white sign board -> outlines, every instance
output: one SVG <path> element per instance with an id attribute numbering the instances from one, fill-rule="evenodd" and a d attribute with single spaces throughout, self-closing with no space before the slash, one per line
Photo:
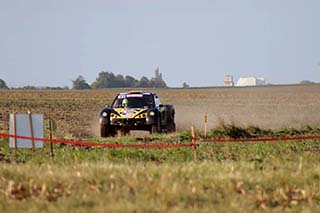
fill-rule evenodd
<path id="1" fill-rule="evenodd" d="M 34 138 L 44 138 L 43 114 L 31 114 L 31 116 L 28 114 L 10 114 L 10 134 L 12 135 L 21 136 L 32 137 L 32 132 Z M 32 141 L 33 140 L 28 139 L 10 138 L 9 145 L 10 148 L 33 148 Z M 34 148 L 42 148 L 45 146 L 44 145 L 43 141 L 34 140 Z M 18 147 L 15 147 L 15 140 L 16 142 L 16 146 Z M 30 121 L 31 118 L 31 123 Z M 31 128 L 32 125 L 32 130 Z"/>

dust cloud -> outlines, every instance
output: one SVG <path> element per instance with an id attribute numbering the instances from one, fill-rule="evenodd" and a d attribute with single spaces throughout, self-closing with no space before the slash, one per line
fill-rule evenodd
<path id="1" fill-rule="evenodd" d="M 175 101 L 174 105 L 176 110 L 176 118 L 177 130 L 190 129 L 191 125 L 201 130 L 204 130 L 204 123 L 205 115 L 207 115 L 207 125 L 208 129 L 212 129 L 223 124 L 233 123 L 239 126 L 256 126 L 262 128 L 274 129 L 281 128 L 287 128 L 291 127 L 298 128 L 303 127 L 308 125 L 314 127 L 320 126 L 320 113 L 317 112 L 320 107 L 320 85 L 308 86 L 298 86 L 274 86 L 243 88 L 219 88 L 194 90 L 188 95 L 187 90 L 184 95 L 180 94 L 181 99 Z"/>
<path id="2" fill-rule="evenodd" d="M 207 126 L 208 130 L 215 128 L 223 124 L 233 123 L 239 126 L 256 126 L 262 128 L 272 129 L 293 127 L 298 128 L 306 126 L 320 127 L 320 85 L 316 84 L 311 86 L 295 85 L 297 86 L 271 86 L 243 88 L 219 88 L 197 89 L 187 89 L 183 90 L 179 89 L 161 90 L 156 91 L 165 104 L 173 104 L 175 108 L 175 119 L 177 131 L 188 130 L 193 126 L 200 130 L 204 130 L 204 123 L 205 115 L 207 115 Z M 98 117 L 91 121 L 91 131 L 98 137 L 100 130 Z"/>

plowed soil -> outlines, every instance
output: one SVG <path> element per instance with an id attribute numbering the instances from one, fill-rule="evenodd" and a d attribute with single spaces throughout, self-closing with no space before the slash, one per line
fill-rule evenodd
<path id="1" fill-rule="evenodd" d="M 203 130 L 205 113 L 208 117 L 208 127 L 213 128 L 222 123 L 234 123 L 238 125 L 253 125 L 262 128 L 269 128 L 273 129 L 287 127 L 320 126 L 320 84 L 308 85 L 269 86 L 257 87 L 233 88 L 201 88 L 179 89 L 145 89 L 145 91 L 155 91 L 159 96 L 163 103 L 174 104 L 176 111 L 176 124 L 178 130 L 188 129 L 193 125 Z M 6 90 L 0 91 L 0 112 L 2 116 L 0 126 L 2 131 L 8 131 L 9 114 L 14 112 L 21 113 L 25 113 L 29 110 L 35 113 L 40 113 L 44 114 L 46 118 L 50 117 L 58 121 L 59 128 L 56 134 L 58 137 L 71 138 L 83 138 L 97 136 L 99 135 L 99 112 L 106 104 L 110 104 L 118 92 L 128 91 L 126 89 L 108 89 L 104 90 L 81 91 L 77 90 L 54 91 L 40 90 L 31 91 L 15 90 Z"/>

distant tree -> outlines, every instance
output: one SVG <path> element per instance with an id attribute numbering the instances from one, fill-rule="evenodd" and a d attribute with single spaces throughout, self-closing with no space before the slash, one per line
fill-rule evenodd
<path id="1" fill-rule="evenodd" d="M 104 88 L 119 88 L 121 87 L 126 88 L 130 87 L 133 88 L 137 87 L 146 88 L 152 87 L 157 88 L 167 87 L 166 83 L 164 81 L 161 77 L 159 78 L 152 78 L 150 81 L 147 77 L 143 76 L 139 81 L 134 78 L 133 77 L 128 75 L 124 77 L 123 75 L 115 75 L 111 72 L 107 72 L 103 71 L 98 74 L 98 76 L 95 82 L 92 83 L 91 87 L 95 89 Z"/>
<path id="2" fill-rule="evenodd" d="M 116 76 L 115 77 L 115 78 L 111 85 L 112 85 L 113 88 L 121 88 L 125 87 L 125 80 L 123 76 L 124 75 L 118 75 Z"/>
<path id="3" fill-rule="evenodd" d="M 43 88 L 40 89 L 49 90 L 68 90 L 69 88 L 67 86 L 63 87 L 53 87 L 47 86 Z"/>
<path id="4" fill-rule="evenodd" d="M 35 86 L 28 85 L 26 86 L 21 87 L 18 89 L 29 90 L 38 90 L 39 88 Z"/>
<path id="5" fill-rule="evenodd" d="M 1 79 L 0 80 L 0 89 L 8 89 L 8 88 L 5 81 Z"/>
<path id="6" fill-rule="evenodd" d="M 162 78 L 152 78 L 150 81 L 150 86 L 154 88 L 166 88 L 167 86 L 165 82 Z"/>
<path id="7" fill-rule="evenodd" d="M 138 87 L 145 88 L 151 87 L 151 85 L 149 79 L 147 77 L 143 76 L 140 80 L 138 84 Z"/>
<path id="8" fill-rule="evenodd" d="M 184 88 L 189 88 L 190 87 L 185 81 L 182 86 Z"/>
<path id="9" fill-rule="evenodd" d="M 92 83 L 92 88 L 97 89 L 105 88 L 109 88 L 113 87 L 113 82 L 115 79 L 115 75 L 113 73 L 109 72 L 107 72 L 103 71 L 99 73 L 97 79 L 96 77 L 96 81 Z"/>
<path id="10" fill-rule="evenodd" d="M 314 82 L 307 80 L 303 80 L 299 83 L 302 84 L 314 84 L 316 82 Z"/>
<path id="11" fill-rule="evenodd" d="M 125 78 L 125 87 L 130 87 L 132 88 L 137 87 L 137 86 L 139 83 L 140 82 L 131 76 L 127 75 Z"/>
<path id="12" fill-rule="evenodd" d="M 84 76 L 83 78 L 80 74 L 77 79 L 72 81 L 73 83 L 73 87 L 71 88 L 76 89 L 91 89 L 90 85 L 88 84 L 84 78 Z"/>

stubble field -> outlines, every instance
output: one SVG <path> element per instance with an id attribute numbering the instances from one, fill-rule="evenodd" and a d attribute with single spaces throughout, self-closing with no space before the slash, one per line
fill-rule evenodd
<path id="1" fill-rule="evenodd" d="M 313 140 L 289 142 L 208 144 L 199 146 L 199 160 L 194 162 L 192 149 L 184 148 L 165 150 L 148 150 L 110 149 L 64 146 L 55 145 L 55 159 L 50 158 L 49 149 L 39 150 L 34 154 L 29 150 L 20 150 L 16 153 L 7 147 L 8 139 L 0 138 L 1 143 L 0 164 L 0 210 L 10 212 L 15 211 L 28 212 L 41 211 L 48 212 L 93 211 L 97 212 L 112 211 L 198 211 L 206 212 L 219 211 L 261 211 L 265 210 L 320 211 L 320 169 L 319 164 L 320 140 Z M 154 89 L 164 103 L 174 104 L 176 110 L 176 121 L 178 132 L 175 134 L 150 136 L 146 134 L 106 139 L 99 138 L 98 112 L 103 106 L 110 103 L 117 93 L 125 90 L 117 89 L 90 91 L 0 91 L 1 132 L 7 133 L 8 129 L 9 114 L 14 112 L 25 113 L 29 110 L 35 113 L 41 113 L 58 121 L 59 128 L 53 137 L 61 139 L 85 140 L 108 143 L 190 143 L 190 126 L 196 126 L 198 136 L 202 135 L 204 116 L 208 114 L 209 135 L 214 137 L 217 130 L 221 131 L 228 127 L 237 127 L 242 130 L 247 128 L 256 133 L 258 129 L 270 136 L 275 133 L 282 135 L 320 135 L 320 85 L 316 85 L 276 86 L 245 88 Z"/>
<path id="2" fill-rule="evenodd" d="M 178 130 L 189 129 L 192 124 L 198 128 L 203 128 L 204 115 L 208 114 L 208 124 L 210 129 L 220 125 L 223 122 L 228 123 L 232 122 L 236 124 L 245 126 L 252 125 L 271 129 L 291 127 L 316 126 L 320 126 L 320 116 L 319 112 L 320 102 L 320 85 L 277 86 L 246 88 L 215 88 L 183 89 L 150 89 L 157 92 L 163 103 L 169 103 L 174 105 L 176 109 L 176 121 Z M 62 137 L 90 137 L 99 135 L 98 126 L 98 114 L 100 109 L 107 104 L 110 104 L 118 92 L 127 91 L 123 89 L 111 89 L 107 90 L 83 91 L 0 91 L 0 113 L 2 113 L 4 121 L 8 121 L 10 112 L 11 113 L 16 112 L 24 113 L 30 110 L 34 113 L 41 113 L 58 121 L 60 128 L 58 135 Z M 5 125 L 2 129 L 8 129 L 8 122 Z"/>

